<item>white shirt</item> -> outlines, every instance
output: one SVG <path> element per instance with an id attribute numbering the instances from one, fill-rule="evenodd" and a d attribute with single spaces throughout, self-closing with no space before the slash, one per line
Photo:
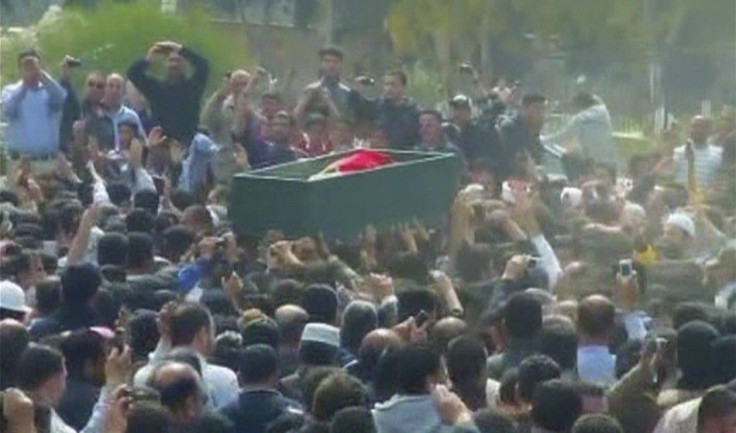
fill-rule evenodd
<path id="1" fill-rule="evenodd" d="M 580 378 L 584 381 L 609 387 L 616 382 L 615 371 L 616 356 L 611 354 L 608 347 L 604 346 L 579 346 L 577 358 L 578 374 Z"/>
<path id="2" fill-rule="evenodd" d="M 721 166 L 723 148 L 707 144 L 704 146 L 699 146 L 693 145 L 695 177 L 700 189 L 706 189 L 711 186 Z M 688 164 L 685 155 L 685 146 L 680 146 L 674 150 L 673 160 L 674 159 L 675 180 L 687 185 L 688 177 Z"/>

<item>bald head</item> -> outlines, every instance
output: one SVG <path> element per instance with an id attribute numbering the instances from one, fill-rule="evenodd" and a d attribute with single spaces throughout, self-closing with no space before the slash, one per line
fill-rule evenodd
<path id="1" fill-rule="evenodd" d="M 154 371 L 150 380 L 149 385 L 160 393 L 161 404 L 166 407 L 174 418 L 180 422 L 186 422 L 201 416 L 204 405 L 204 399 L 203 386 L 200 378 L 196 371 L 189 365 L 181 362 L 171 361 L 159 365 Z"/>
<path id="2" fill-rule="evenodd" d="M 450 316 L 440 320 L 432 327 L 429 338 L 434 347 L 442 353 L 446 353 L 448 344 L 451 340 L 464 334 L 467 329 L 467 323 L 458 318 Z"/>
<path id="3" fill-rule="evenodd" d="M 304 327 L 309 320 L 309 316 L 305 309 L 297 305 L 287 304 L 276 309 L 274 316 L 281 332 L 281 340 L 283 344 L 289 344 L 298 345 Z"/>
<path id="4" fill-rule="evenodd" d="M 600 295 L 592 295 L 583 299 L 578 306 L 578 330 L 582 338 L 593 340 L 598 343 L 606 343 L 615 325 L 615 306 L 607 297 Z"/>
<path id="5" fill-rule="evenodd" d="M 121 105 L 124 94 L 125 84 L 125 80 L 122 75 L 116 73 L 112 73 L 107 76 L 106 81 L 104 100 L 105 104 L 114 109 L 119 107 Z"/>
<path id="6" fill-rule="evenodd" d="M 695 144 L 704 144 L 710 134 L 711 126 L 710 120 L 706 117 L 701 115 L 697 115 L 692 118 L 690 126 L 691 130 L 691 138 Z"/>
<path id="7" fill-rule="evenodd" d="M 360 349 L 361 351 L 365 348 L 376 348 L 383 350 L 400 346 L 402 344 L 402 340 L 397 333 L 390 329 L 384 328 L 378 328 L 368 333 L 362 340 Z"/>
<path id="8" fill-rule="evenodd" d="M 159 389 L 166 387 L 182 379 L 192 379 L 196 381 L 200 378 L 194 368 L 189 365 L 182 362 L 174 361 L 170 362 L 165 362 L 155 369 L 154 373 L 151 378 L 151 384 L 154 388 Z"/>

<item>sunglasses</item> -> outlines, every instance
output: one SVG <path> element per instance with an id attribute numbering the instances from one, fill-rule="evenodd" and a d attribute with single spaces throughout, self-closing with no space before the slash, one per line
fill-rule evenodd
<path id="1" fill-rule="evenodd" d="M 88 87 L 93 88 L 102 89 L 105 87 L 105 83 L 99 82 L 88 82 Z"/>

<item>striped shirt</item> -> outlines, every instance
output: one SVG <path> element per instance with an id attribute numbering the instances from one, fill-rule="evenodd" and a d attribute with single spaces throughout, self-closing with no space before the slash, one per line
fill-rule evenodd
<path id="1" fill-rule="evenodd" d="M 721 166 L 723 148 L 707 144 L 704 146 L 693 145 L 695 176 L 699 188 L 710 188 L 712 185 Z M 687 185 L 688 179 L 688 163 L 685 154 L 685 145 L 675 149 L 674 154 L 674 172 L 676 181 Z"/>

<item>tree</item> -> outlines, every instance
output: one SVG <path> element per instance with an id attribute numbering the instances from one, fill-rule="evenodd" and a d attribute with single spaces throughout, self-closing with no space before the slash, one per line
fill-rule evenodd
<path id="1" fill-rule="evenodd" d="M 212 66 L 211 84 L 216 84 L 226 71 L 245 66 L 249 59 L 248 48 L 245 38 L 233 38 L 216 27 L 208 15 L 200 11 L 190 11 L 180 16 L 163 14 L 156 2 L 143 1 L 125 3 L 107 2 L 91 9 L 65 9 L 57 19 L 41 23 L 30 36 L 3 38 L 1 47 L 3 58 L 13 59 L 20 51 L 33 47 L 39 49 L 49 70 L 55 74 L 55 67 L 67 53 L 82 59 L 84 70 L 100 69 L 106 72 L 113 71 L 124 72 L 134 60 L 144 56 L 150 46 L 158 40 L 176 40 L 199 51 L 209 59 Z M 2 62 L 0 71 L 4 82 L 13 81 L 18 78 L 15 62 Z"/>

